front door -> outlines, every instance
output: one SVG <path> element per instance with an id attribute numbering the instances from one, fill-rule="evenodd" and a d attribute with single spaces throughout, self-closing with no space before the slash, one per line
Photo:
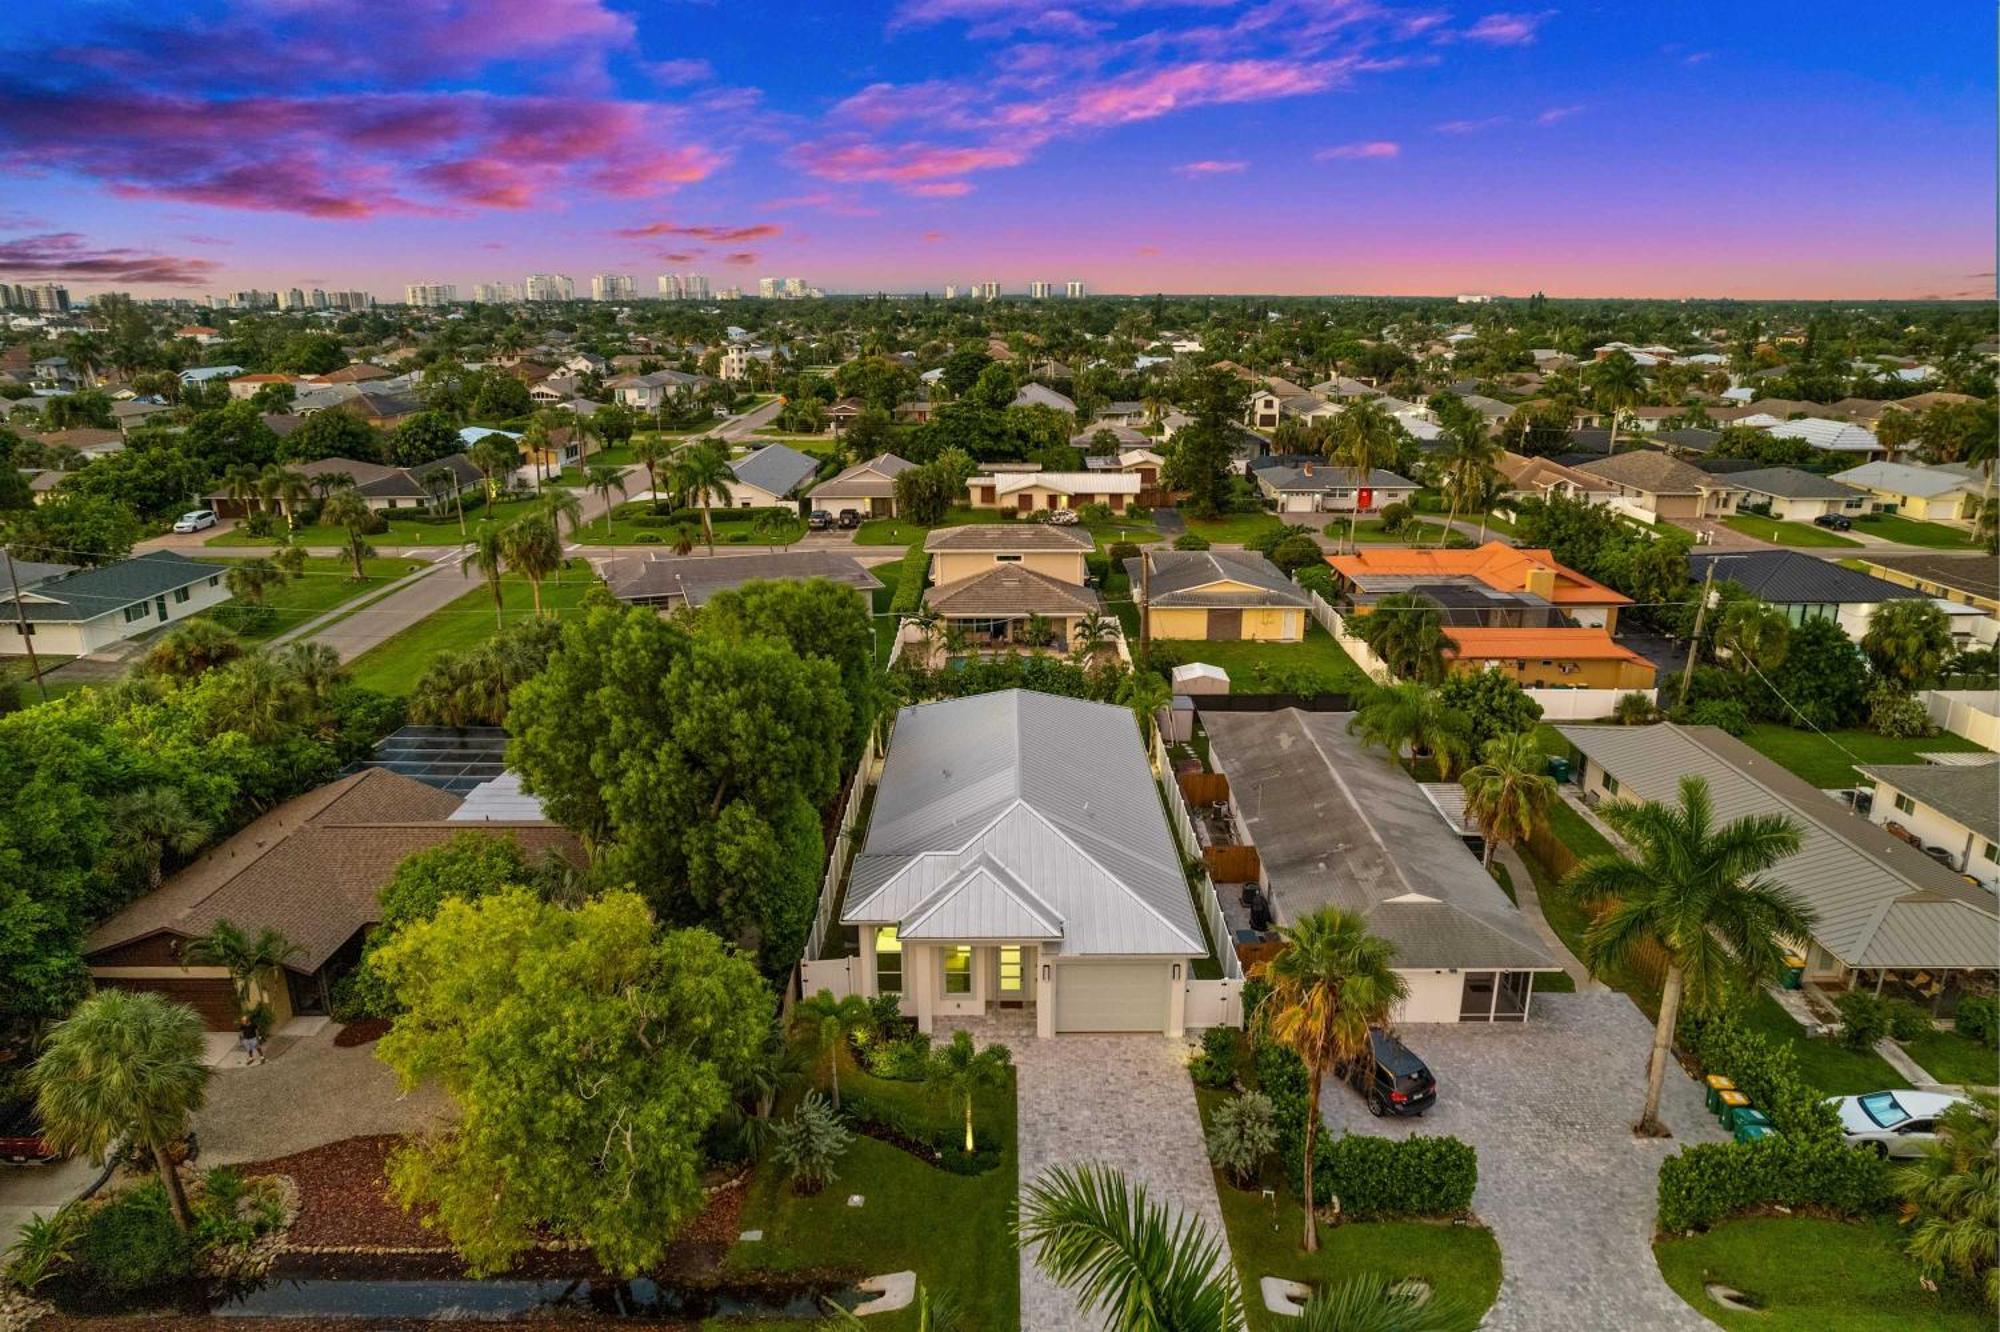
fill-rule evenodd
<path id="1" fill-rule="evenodd" d="M 164 623 L 169 620 L 168 604 L 164 595 L 156 597 L 156 608 L 158 621 Z"/>
<path id="2" fill-rule="evenodd" d="M 1017 497 L 1017 511 L 1025 513 L 1032 510 L 1033 500 L 1032 495 L 1024 493 Z"/>
<path id="3" fill-rule="evenodd" d="M 992 999 L 1002 1007 L 1022 1007 L 1032 998 L 1034 986 L 1032 970 L 1033 959 L 1021 945 L 1004 945 L 996 948 Z"/>
<path id="4" fill-rule="evenodd" d="M 1242 609 L 1211 609 L 1208 614 L 1208 638 L 1212 641 L 1239 641 L 1242 636 Z"/>

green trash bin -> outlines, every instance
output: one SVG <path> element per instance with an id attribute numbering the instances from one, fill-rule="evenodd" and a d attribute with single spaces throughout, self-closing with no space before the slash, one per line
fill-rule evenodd
<path id="1" fill-rule="evenodd" d="M 1775 1130 L 1767 1123 L 1746 1123 L 1734 1131 L 1734 1142 L 1753 1142 L 1768 1137 L 1775 1136 Z"/>
<path id="2" fill-rule="evenodd" d="M 1570 760 L 1566 757 L 1549 757 L 1547 764 L 1547 774 L 1558 783 L 1565 783 L 1569 781 L 1571 776 L 1571 767 Z"/>
<path id="3" fill-rule="evenodd" d="M 1763 1112 L 1748 1106 L 1738 1109 L 1734 1114 L 1731 1129 L 1735 1141 L 1740 1142 L 1754 1141 L 1773 1132 L 1770 1122 Z"/>
<path id="4" fill-rule="evenodd" d="M 1784 960 L 1784 968 L 1780 980 L 1783 989 L 1796 991 L 1801 988 L 1805 963 L 1805 959 L 1796 955 L 1787 955 Z"/>
<path id="5" fill-rule="evenodd" d="M 1720 1094 L 1724 1091 L 1735 1090 L 1735 1085 L 1731 1079 L 1721 1074 L 1710 1074 L 1705 1077 L 1706 1089 L 1706 1107 L 1710 1113 L 1720 1115 L 1721 1111 Z"/>

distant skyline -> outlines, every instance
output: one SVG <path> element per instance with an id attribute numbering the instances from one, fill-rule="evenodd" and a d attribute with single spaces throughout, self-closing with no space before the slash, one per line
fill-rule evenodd
<path id="1" fill-rule="evenodd" d="M 830 292 L 914 291 L 998 281 L 1009 293 L 1080 279 L 1091 293 L 1441 294 L 1834 299 L 1994 298 L 1994 15 L 1989 6 L 1936 6 L 1896 23 L 1862 4 L 1385 5 L 1356 0 L 911 0 L 866 7 L 741 0 L 396 0 L 196 0 L 168 9 L 121 0 L 55 0 L 9 15 L 0 49 L 0 279 L 193 297 L 248 288 L 362 289 L 398 301 L 408 283 L 521 283 L 530 272 L 629 273 L 644 298 L 661 272 L 706 274 L 715 289 L 794 274 Z"/>

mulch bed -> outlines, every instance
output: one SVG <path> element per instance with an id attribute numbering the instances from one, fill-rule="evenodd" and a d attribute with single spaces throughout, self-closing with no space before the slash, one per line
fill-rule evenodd
<path id="1" fill-rule="evenodd" d="M 339 1047 L 353 1047 L 367 1044 L 379 1039 L 390 1030 L 391 1020 L 382 1018 L 368 1018 L 346 1024 L 334 1035 L 333 1044 Z"/>
<path id="2" fill-rule="evenodd" d="M 244 1174 L 283 1174 L 297 1181 L 302 1209 L 288 1237 L 289 1246 L 383 1246 L 437 1247 L 447 1244 L 441 1235 L 424 1228 L 420 1220 L 427 1208 L 411 1213 L 386 1197 L 386 1158 L 404 1139 L 396 1134 L 350 1138 L 286 1157 L 241 1166 Z"/>

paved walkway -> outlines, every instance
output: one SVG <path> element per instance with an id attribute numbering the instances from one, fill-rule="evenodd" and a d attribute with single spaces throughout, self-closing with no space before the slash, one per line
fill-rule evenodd
<path id="1" fill-rule="evenodd" d="M 1495 858 L 1506 870 L 1515 891 L 1516 903 L 1522 915 L 1533 927 L 1554 959 L 1560 963 L 1573 982 L 1578 993 L 1592 993 L 1607 990 L 1606 986 L 1591 975 L 1582 962 L 1576 958 L 1547 921 L 1541 909 L 1537 887 L 1529 869 L 1513 846 L 1502 843 L 1496 850 Z"/>
<path id="2" fill-rule="evenodd" d="M 333 1044 L 339 1025 L 330 1024 L 274 1053 L 265 1063 L 249 1067 L 220 1067 L 211 1076 L 205 1106 L 195 1120 L 204 1165 L 240 1163 L 283 1156 L 354 1136 L 416 1132 L 440 1121 L 449 1105 L 433 1086 L 404 1096 L 399 1090 L 392 1070 L 375 1058 L 375 1044 L 341 1047 Z"/>
<path id="3" fill-rule="evenodd" d="M 1703 1108 L 1701 1088 L 1673 1065 L 1668 1071 L 1661 1115 L 1677 1137 L 1670 1140 L 1635 1139 L 1630 1130 L 1643 1103 L 1651 1025 L 1625 995 L 1607 991 L 1593 994 L 1536 995 L 1527 1024 L 1406 1024 L 1400 1034 L 1440 1079 L 1440 1103 L 1421 1120 L 1374 1119 L 1351 1089 L 1331 1079 L 1322 1097 L 1326 1121 L 1335 1129 L 1367 1134 L 1451 1134 L 1473 1145 L 1479 1153 L 1479 1183 L 1473 1205 L 1500 1245 L 1504 1274 L 1499 1299 L 1481 1327 L 1513 1332 L 1566 1328 L 1711 1332 L 1713 1326 L 1685 1304 L 1661 1278 L 1651 1251 L 1659 1162 L 1690 1142 L 1722 1140 L 1725 1135 Z"/>
<path id="4" fill-rule="evenodd" d="M 1068 1036 L 1040 1040 L 1033 1035 L 1031 1020 L 1010 1014 L 962 1024 L 982 1042 L 999 1039 L 1010 1047 L 1018 1073 L 1019 1176 L 1022 1190 L 1049 1167 L 1094 1162 L 1113 1166 L 1147 1188 L 1150 1197 L 1200 1218 L 1220 1242 L 1225 1234 L 1191 1082 L 1183 1065 L 1190 1045 L 1156 1036 Z M 1036 1332 L 1101 1332 L 1103 1322 L 1086 1319 L 1068 1292 L 1049 1282 L 1025 1250 L 1021 1256 L 1021 1327 Z"/>

